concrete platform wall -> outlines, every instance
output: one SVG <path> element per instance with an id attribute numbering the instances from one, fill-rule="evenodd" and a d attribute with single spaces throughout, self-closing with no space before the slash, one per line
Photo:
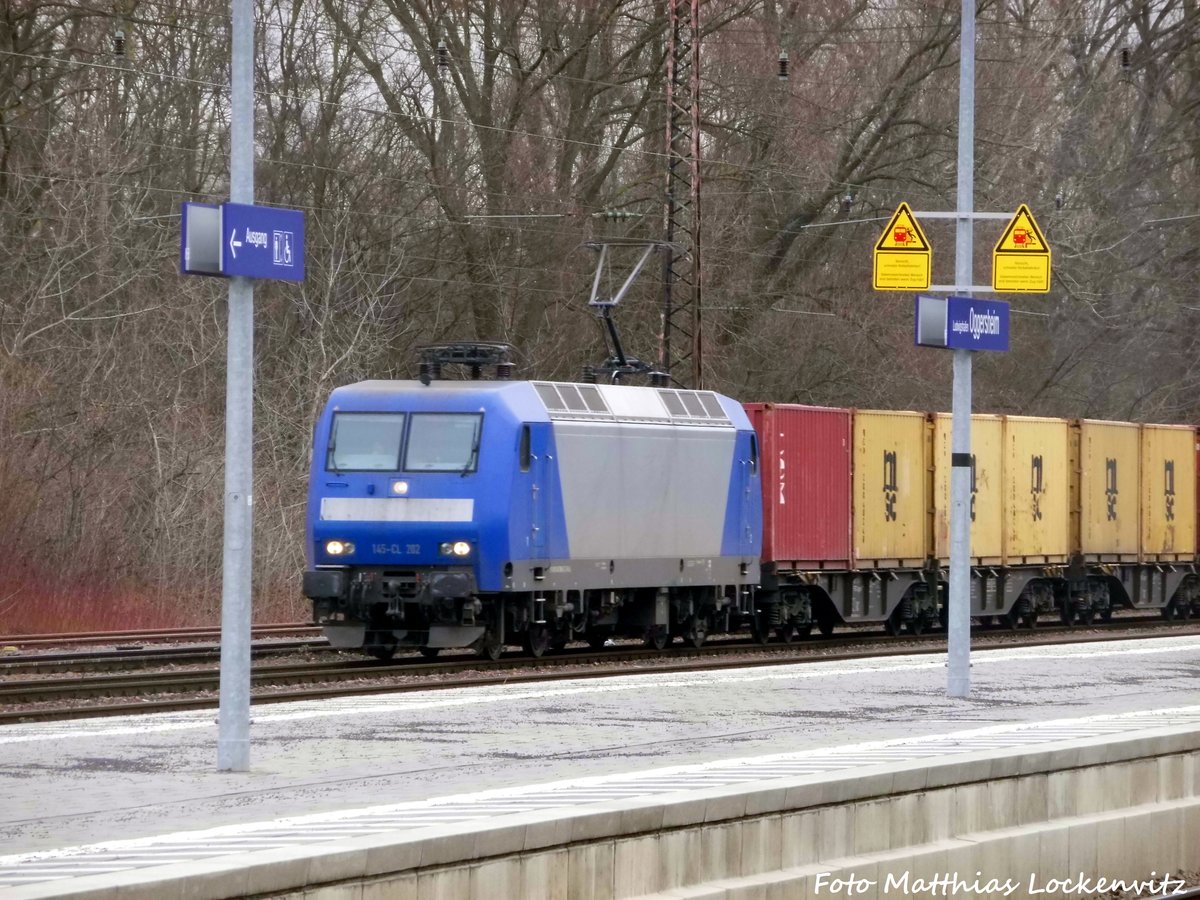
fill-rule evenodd
<path id="1" fill-rule="evenodd" d="M 530 813 L 498 818 L 490 825 L 441 827 L 401 836 L 349 840 L 316 848 L 297 848 L 127 874 L 118 886 L 102 878 L 80 880 L 66 893 L 19 889 L 10 896 L 205 897 L 258 896 L 331 900 L 538 898 L 605 900 L 658 895 L 735 900 L 766 898 L 937 896 L 956 897 L 1084 897 L 1107 890 L 1096 878 L 1142 880 L 1180 870 L 1200 871 L 1200 731 L 1176 731 L 1032 752 L 977 753 L 914 764 L 866 769 L 841 777 L 794 778 L 740 788 L 697 792 L 672 801 L 612 802 L 570 813 Z M 1078 878 L 1091 879 L 1092 890 L 1082 889 Z"/>

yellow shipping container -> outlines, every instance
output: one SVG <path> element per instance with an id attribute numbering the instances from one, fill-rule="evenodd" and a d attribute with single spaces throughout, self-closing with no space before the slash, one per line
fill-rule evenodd
<path id="1" fill-rule="evenodd" d="M 1004 543 L 1006 562 L 1011 565 L 1026 562 L 1058 562 L 1066 560 L 1069 552 L 1069 512 L 1070 494 L 1068 421 L 1059 419 L 1006 416 L 1004 423 Z"/>
<path id="2" fill-rule="evenodd" d="M 1077 479 L 1074 485 L 1076 495 L 1071 511 L 1079 517 L 1072 526 L 1073 545 L 1089 560 L 1136 561 L 1139 556 L 1140 429 L 1137 424 L 1082 420 L 1071 430 Z"/>
<path id="3" fill-rule="evenodd" d="M 1194 430 L 1190 426 L 1142 425 L 1141 430 L 1141 533 L 1143 560 L 1190 560 L 1195 557 L 1196 541 L 1196 451 Z"/>
<path id="4" fill-rule="evenodd" d="M 1003 558 L 1002 472 L 1003 450 L 1003 418 L 995 415 L 972 415 L 971 420 L 971 515 L 970 555 L 975 565 L 999 564 Z M 943 563 L 949 559 L 950 551 L 951 434 L 952 415 L 943 413 L 936 416 L 934 446 L 934 510 L 935 554 Z"/>
<path id="5" fill-rule="evenodd" d="M 931 552 L 931 426 L 925 413 L 855 410 L 854 415 L 854 464 L 853 479 L 855 556 L 857 566 L 920 566 Z"/>

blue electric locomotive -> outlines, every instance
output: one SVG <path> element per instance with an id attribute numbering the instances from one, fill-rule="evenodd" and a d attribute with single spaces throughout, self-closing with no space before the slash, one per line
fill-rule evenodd
<path id="1" fill-rule="evenodd" d="M 637 636 L 660 648 L 677 635 L 698 646 L 709 631 L 740 628 L 753 617 L 753 587 L 759 580 L 762 509 L 757 438 L 740 404 L 716 393 L 654 387 L 493 380 L 448 381 L 423 378 L 419 381 L 370 381 L 335 389 L 316 427 L 308 501 L 306 595 L 332 644 L 387 658 L 403 647 L 414 647 L 431 657 L 441 648 L 468 647 L 495 659 L 506 644 L 521 644 L 534 656 L 578 638 L 598 647 L 613 636 Z"/>

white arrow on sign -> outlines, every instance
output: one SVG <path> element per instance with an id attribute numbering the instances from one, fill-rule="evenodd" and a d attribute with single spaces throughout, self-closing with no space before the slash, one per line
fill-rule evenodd
<path id="1" fill-rule="evenodd" d="M 229 243 L 231 253 L 234 259 L 237 257 L 236 248 L 243 246 L 243 242 L 235 240 L 236 236 L 236 228 L 231 233 Z"/>

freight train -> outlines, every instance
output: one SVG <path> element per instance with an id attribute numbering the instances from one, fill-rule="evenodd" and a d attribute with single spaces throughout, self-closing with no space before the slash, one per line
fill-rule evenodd
<path id="1" fill-rule="evenodd" d="M 698 647 L 710 633 L 746 630 L 762 641 L 831 633 L 841 623 L 877 623 L 889 631 L 918 633 L 945 621 L 949 534 L 950 416 L 739 402 L 713 392 L 651 386 L 511 380 L 503 363 L 490 381 L 479 378 L 484 357 L 471 357 L 474 380 L 441 380 L 435 365 L 414 381 L 368 381 L 335 389 L 316 425 L 308 499 L 305 592 L 331 644 L 386 658 L 407 647 L 434 657 L 440 649 L 470 647 L 492 660 L 514 643 L 536 657 L 578 639 L 598 648 L 615 637 L 636 637 L 659 649 L 678 638 Z M 1116 608 L 1157 609 L 1180 619 L 1200 611 L 1200 576 L 1197 572 L 1197 436 L 1193 427 L 1006 416 L 972 416 L 971 501 L 971 614 L 978 622 L 1030 627 L 1046 615 L 1068 624 L 1110 618 Z"/>

